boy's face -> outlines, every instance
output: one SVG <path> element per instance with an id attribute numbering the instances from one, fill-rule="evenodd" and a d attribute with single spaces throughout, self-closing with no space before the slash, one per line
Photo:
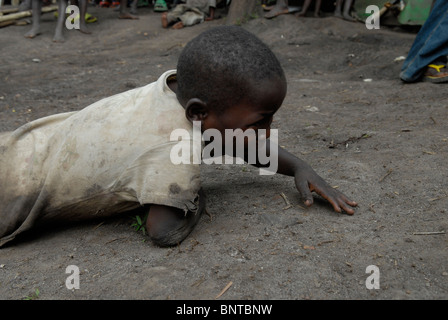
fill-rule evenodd
<path id="1" fill-rule="evenodd" d="M 218 113 L 212 110 L 207 115 L 202 123 L 202 131 L 213 128 L 220 131 L 223 141 L 223 146 L 225 143 L 225 129 L 240 129 L 244 132 L 248 129 L 253 129 L 258 133 L 259 129 L 266 129 L 266 138 L 270 137 L 270 127 L 274 115 L 280 107 L 286 95 L 286 84 L 282 81 L 278 80 L 276 81 L 266 81 L 253 88 L 254 92 L 252 96 L 257 97 L 250 101 L 244 100 L 234 105 L 227 108 L 224 112 Z"/>

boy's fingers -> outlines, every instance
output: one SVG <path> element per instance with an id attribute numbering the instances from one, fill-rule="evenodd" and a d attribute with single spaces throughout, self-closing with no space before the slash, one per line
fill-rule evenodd
<path id="1" fill-rule="evenodd" d="M 308 185 L 308 182 L 305 180 L 306 181 L 296 182 L 296 186 L 303 199 L 306 206 L 311 206 L 313 203 L 313 198 L 312 194 Z"/>
<path id="2" fill-rule="evenodd" d="M 331 203 L 333 207 L 336 212 L 341 213 L 342 211 L 341 207 L 339 205 L 337 200 L 332 197 L 323 195 L 321 193 L 321 197 L 322 196 Z"/>
<path id="3" fill-rule="evenodd" d="M 304 202 L 306 206 L 310 206 L 313 204 L 314 200 L 312 195 L 312 191 L 314 191 L 325 199 L 330 202 L 336 212 L 340 213 L 343 211 L 350 215 L 353 215 L 355 211 L 352 207 L 356 207 L 357 203 L 353 201 L 348 199 L 345 195 L 336 190 L 332 188 L 327 189 L 323 189 L 319 188 L 312 184 L 309 184 L 307 180 L 303 180 L 299 181 L 296 180 L 296 186 L 301 195 Z"/>
<path id="4" fill-rule="evenodd" d="M 344 206 L 346 206 L 346 204 L 351 205 L 349 206 L 354 207 L 358 206 L 357 202 L 353 201 L 348 198 L 343 194 L 341 192 L 340 196 L 343 202 Z"/>
<path id="5" fill-rule="evenodd" d="M 352 215 L 353 215 L 355 211 L 352 209 L 354 208 L 352 208 L 345 203 L 342 203 L 342 208 L 347 214 Z"/>
<path id="6" fill-rule="evenodd" d="M 313 204 L 313 199 L 306 199 L 304 202 L 305 205 L 309 207 L 310 206 Z"/>
<path id="7" fill-rule="evenodd" d="M 353 215 L 355 211 L 353 210 L 355 209 L 351 208 L 357 206 L 357 203 L 348 199 L 345 195 L 341 194 L 340 194 L 339 198 L 340 206 L 347 214 L 352 215 Z"/>
<path id="8" fill-rule="evenodd" d="M 316 190 L 319 194 L 332 204 L 333 207 L 336 212 L 340 213 L 343 211 L 350 215 L 354 214 L 354 210 L 348 205 L 355 204 L 357 204 L 356 203 L 347 199 L 347 197 L 341 193 L 333 189 L 334 192 L 330 192 L 326 193 L 318 190 Z"/>

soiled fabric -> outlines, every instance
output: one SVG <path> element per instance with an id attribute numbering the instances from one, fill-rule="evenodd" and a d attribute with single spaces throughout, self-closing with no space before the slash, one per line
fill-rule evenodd
<path id="1" fill-rule="evenodd" d="M 209 12 L 209 8 L 211 7 L 216 8 L 216 0 L 187 0 L 186 3 L 188 5 L 192 7 L 196 7 L 197 8 L 206 14 L 210 13 Z"/>
<path id="2" fill-rule="evenodd" d="M 18 234 L 40 223 L 51 220 L 82 220 L 90 218 L 108 216 L 140 207 L 145 204 L 160 204 L 195 212 L 200 188 L 200 173 L 198 164 L 173 164 L 170 157 L 171 148 L 178 143 L 191 145 L 189 140 L 170 141 L 170 135 L 174 129 L 184 129 L 192 135 L 192 124 L 185 118 L 185 111 L 167 84 L 168 77 L 175 76 L 175 70 L 165 73 L 154 83 L 103 99 L 79 111 L 54 115 L 33 121 L 12 132 L 0 134 L 0 247 L 12 239 Z"/>
<path id="3" fill-rule="evenodd" d="M 216 0 L 187 0 L 185 4 L 181 4 L 177 5 L 172 10 L 168 12 L 167 17 L 168 23 L 170 23 L 181 20 L 184 26 L 190 26 L 204 22 L 205 17 L 209 14 L 209 7 L 216 7 Z"/>

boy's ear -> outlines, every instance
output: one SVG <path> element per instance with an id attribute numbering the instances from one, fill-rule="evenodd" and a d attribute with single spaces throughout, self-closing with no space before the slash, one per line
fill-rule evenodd
<path id="1" fill-rule="evenodd" d="M 187 103 L 185 107 L 186 116 L 188 120 L 192 121 L 190 122 L 197 121 L 203 121 L 208 115 L 208 108 L 206 104 L 201 100 L 197 98 L 191 98 Z"/>

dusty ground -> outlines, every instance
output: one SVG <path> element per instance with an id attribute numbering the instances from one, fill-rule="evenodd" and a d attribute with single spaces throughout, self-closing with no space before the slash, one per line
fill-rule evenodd
<path id="1" fill-rule="evenodd" d="M 359 203 L 355 216 L 334 213 L 327 203 L 320 201 L 305 209 L 291 179 L 283 176 L 259 176 L 256 169 L 246 165 L 204 166 L 203 184 L 208 196 L 208 208 L 214 219 L 204 216 L 195 230 L 179 247 L 168 249 L 157 248 L 131 226 L 133 218 L 127 217 L 40 230 L 0 250 L 0 299 L 19 299 L 31 297 L 39 289 L 38 299 L 214 299 L 229 282 L 233 284 L 219 299 L 448 299 L 447 235 L 448 185 L 447 171 L 448 143 L 446 86 L 423 83 L 404 85 L 398 77 L 402 62 L 393 62 L 396 57 L 405 56 L 416 34 L 384 28 L 368 31 L 362 23 L 351 23 L 331 17 L 298 19 L 291 14 L 271 20 L 254 19 L 243 26 L 257 35 L 273 49 L 284 67 L 289 82 L 288 95 L 273 124 L 279 131 L 280 144 L 310 163 L 321 176 Z M 149 8 L 139 9 L 139 21 L 120 21 L 111 9 L 88 8 L 100 21 L 89 25 L 92 35 L 65 30 L 67 40 L 64 44 L 52 43 L 55 21 L 52 14 L 43 15 L 43 34 L 32 40 L 22 37 L 30 27 L 12 26 L 0 29 L 1 56 L 0 75 L 0 131 L 12 130 L 28 121 L 50 114 L 80 109 L 104 97 L 152 82 L 165 70 L 175 68 L 178 55 L 187 41 L 203 30 L 224 23 L 224 19 L 181 30 L 161 29 L 160 16 Z M 80 270 L 80 290 L 68 290 L 65 285 L 67 265 L 77 265 Z M 366 289 L 366 267 L 376 265 L 380 273 L 380 289 Z M 282 193 L 293 206 L 287 209 Z"/>

